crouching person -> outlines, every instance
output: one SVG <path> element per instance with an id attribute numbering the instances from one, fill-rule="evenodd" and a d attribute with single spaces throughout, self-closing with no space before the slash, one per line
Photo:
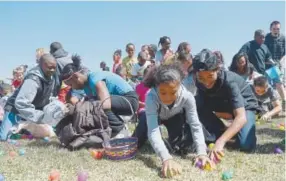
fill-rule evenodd
<path id="1" fill-rule="evenodd" d="M 278 92 L 275 91 L 268 82 L 267 78 L 265 76 L 261 76 L 256 78 L 255 77 L 252 87 L 254 92 L 262 111 L 260 116 L 258 117 L 263 121 L 270 121 L 273 116 L 278 116 L 279 114 L 282 110 L 281 104 L 279 99 L 279 95 Z"/>
<path id="2" fill-rule="evenodd" d="M 196 99 L 196 101 L 199 118 L 202 123 L 208 131 L 216 137 L 215 145 L 212 153 L 211 154 L 211 160 L 214 155 L 224 150 L 225 145 L 230 139 L 235 138 L 237 148 L 238 148 L 244 151 L 253 151 L 256 146 L 255 119 L 255 115 L 259 108 L 258 103 L 253 93 L 249 84 L 247 84 L 243 78 L 233 72 L 222 70 L 219 66 L 217 58 L 211 51 L 204 49 L 197 55 L 195 57 L 193 61 L 193 67 L 196 74 L 196 85 L 198 89 Z M 220 119 L 221 118 L 228 119 L 233 121 L 228 128 Z"/>
<path id="3" fill-rule="evenodd" d="M 73 63 L 66 65 L 63 70 L 61 77 L 64 82 L 68 85 L 72 87 L 72 89 L 79 90 L 83 89 L 87 96 L 87 97 L 91 98 L 91 97 L 102 102 L 102 107 L 104 111 L 108 118 L 110 126 L 112 130 L 112 137 L 122 137 L 129 136 L 128 130 L 126 130 L 125 123 L 123 119 L 119 116 L 131 115 L 138 109 L 139 105 L 138 97 L 136 93 L 132 88 L 123 78 L 116 74 L 107 71 L 91 72 L 87 70 L 82 66 L 80 56 L 72 56 Z"/>
<path id="4" fill-rule="evenodd" d="M 13 126 L 18 124 L 20 120 L 24 120 L 29 122 L 38 123 L 43 123 L 45 115 L 43 110 L 45 106 L 50 103 L 50 97 L 53 96 L 55 85 L 55 80 L 56 60 L 52 55 L 48 54 L 44 54 L 40 59 L 39 64 L 28 72 L 25 78 L 23 83 L 14 93 L 8 100 L 4 108 L 5 112 L 4 118 L 0 128 L 0 140 L 7 140 L 9 132 Z"/>
<path id="5" fill-rule="evenodd" d="M 187 154 L 193 144 L 194 143 L 197 154 L 196 161 L 202 161 L 204 166 L 207 162 L 211 163 L 207 155 L 205 141 L 202 126 L 198 118 L 194 96 L 182 85 L 182 81 L 184 75 L 179 65 L 172 64 L 170 65 L 162 65 L 149 70 L 144 80 L 145 85 L 151 88 L 151 89 L 147 95 L 145 105 L 146 115 L 140 117 L 139 123 L 133 135 L 138 138 L 138 147 L 142 146 L 148 137 L 151 144 L 156 153 L 161 159 L 163 163 L 162 168 L 163 175 L 167 176 L 168 171 L 175 175 L 181 173 L 181 166 L 173 160 L 170 153 Z M 164 143 L 160 130 L 160 123 L 167 127 L 169 139 Z"/>

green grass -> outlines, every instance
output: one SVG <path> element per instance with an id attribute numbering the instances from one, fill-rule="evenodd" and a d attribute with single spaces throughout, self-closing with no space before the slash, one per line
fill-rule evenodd
<path id="1" fill-rule="evenodd" d="M 48 143 L 38 140 L 29 141 L 27 140 L 20 140 L 21 145 L 15 148 L 16 151 L 23 147 L 27 153 L 23 156 L 17 156 L 12 158 L 8 155 L 9 149 L 5 143 L 0 143 L 0 148 L 5 151 L 4 155 L 0 156 L 0 173 L 5 176 L 6 181 L 47 181 L 49 174 L 52 169 L 56 169 L 60 171 L 61 177 L 61 181 L 77 181 L 77 172 L 82 169 L 88 172 L 89 176 L 89 181 L 145 181 L 151 181 L 163 180 L 160 176 L 160 161 L 155 155 L 148 144 L 137 154 L 136 159 L 125 161 L 116 162 L 103 159 L 101 160 L 94 160 L 87 150 L 83 150 L 72 152 L 66 150 L 59 147 L 59 142 L 55 139 Z M 248 154 L 236 151 L 226 150 L 224 158 L 215 171 L 208 172 L 199 170 L 193 166 L 191 159 L 184 159 L 177 157 L 174 158 L 184 167 L 183 174 L 172 180 L 197 181 L 211 181 L 221 180 L 221 175 L 223 171 L 230 170 L 234 172 L 232 181 L 281 181 L 285 180 L 285 154 L 277 155 L 272 152 L 277 145 L 285 151 L 284 146 L 280 143 L 285 136 L 285 132 L 278 129 L 272 129 L 270 124 L 257 126 L 258 147 L 255 153 Z M 275 122 L 281 122 L 281 119 Z"/>

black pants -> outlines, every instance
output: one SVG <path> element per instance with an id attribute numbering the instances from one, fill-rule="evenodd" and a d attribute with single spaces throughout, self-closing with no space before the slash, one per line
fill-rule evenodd
<path id="1" fill-rule="evenodd" d="M 164 141 L 167 147 L 171 153 L 177 153 L 181 154 L 187 152 L 191 147 L 193 140 L 192 142 L 192 137 L 189 125 L 187 124 L 186 123 L 185 111 L 182 111 L 182 112 L 166 120 L 159 121 L 159 125 L 162 124 L 167 128 L 168 134 L 168 140 L 169 141 L 165 140 Z M 133 134 L 133 136 L 138 138 L 138 148 L 140 148 L 146 141 L 148 137 L 147 134 L 148 130 L 146 120 L 146 116 L 145 112 L 141 112 L 138 116 L 139 122 Z"/>
<path id="2" fill-rule="evenodd" d="M 120 115 L 132 115 L 133 113 L 130 107 L 129 103 L 130 103 L 132 108 L 134 112 L 136 112 L 139 106 L 138 96 L 137 95 L 135 91 L 131 91 L 133 92 L 126 93 L 126 94 L 121 96 L 111 95 L 111 110 L 106 110 L 105 113 L 107 115 L 110 125 L 113 134 L 119 133 L 121 131 L 124 126 L 124 120 L 121 119 Z M 128 103 L 126 100 L 126 99 L 130 102 Z"/>

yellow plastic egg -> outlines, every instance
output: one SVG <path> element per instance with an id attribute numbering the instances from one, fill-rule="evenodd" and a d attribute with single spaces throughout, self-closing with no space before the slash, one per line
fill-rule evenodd
<path id="1" fill-rule="evenodd" d="M 214 143 L 210 143 L 208 146 L 208 147 L 211 151 L 214 147 L 216 145 Z"/>
<path id="2" fill-rule="evenodd" d="M 213 170 L 212 169 L 209 163 L 206 163 L 204 167 L 204 170 L 209 171 Z"/>

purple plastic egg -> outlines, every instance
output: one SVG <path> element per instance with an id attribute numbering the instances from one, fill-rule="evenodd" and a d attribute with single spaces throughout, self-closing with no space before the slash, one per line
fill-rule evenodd
<path id="1" fill-rule="evenodd" d="M 275 154 L 282 154 L 284 152 L 278 147 L 276 147 L 274 151 Z"/>
<path id="2" fill-rule="evenodd" d="M 33 136 L 31 134 L 27 136 L 29 140 L 32 140 L 33 138 Z"/>
<path id="3" fill-rule="evenodd" d="M 78 173 L 78 181 L 87 181 L 88 177 L 88 173 L 83 171 L 82 171 Z"/>
<path id="4" fill-rule="evenodd" d="M 199 160 L 195 165 L 195 167 L 202 169 L 203 167 L 201 160 Z"/>

